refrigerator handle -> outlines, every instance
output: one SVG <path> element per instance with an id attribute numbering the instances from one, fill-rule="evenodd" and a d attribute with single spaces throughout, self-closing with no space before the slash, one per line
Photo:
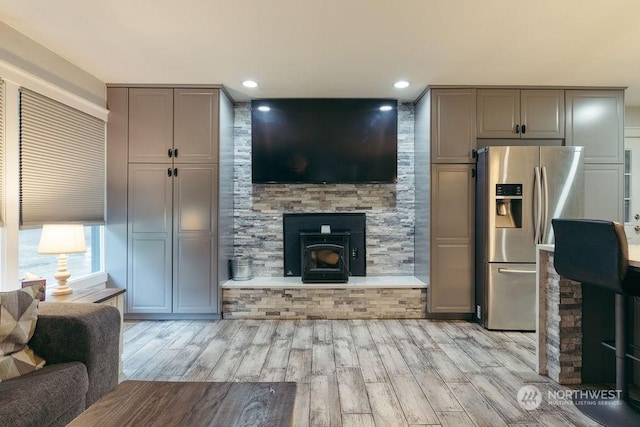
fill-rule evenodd
<path id="1" fill-rule="evenodd" d="M 507 268 L 498 268 L 498 273 L 507 274 L 511 273 L 516 274 L 535 274 L 538 272 L 535 270 L 513 269 Z"/>
<path id="2" fill-rule="evenodd" d="M 535 174 L 534 177 L 535 197 L 534 198 L 534 223 L 535 229 L 534 244 L 540 243 L 540 231 L 542 211 L 542 194 L 541 182 L 540 169 L 537 165 L 534 169 Z"/>
<path id="3" fill-rule="evenodd" d="M 543 215 L 541 223 L 541 243 L 546 243 L 546 232 L 549 212 L 548 211 L 549 207 L 548 198 L 548 183 L 547 172 L 546 167 L 542 167 L 542 176 L 541 174 L 543 187 L 544 202 Z"/>

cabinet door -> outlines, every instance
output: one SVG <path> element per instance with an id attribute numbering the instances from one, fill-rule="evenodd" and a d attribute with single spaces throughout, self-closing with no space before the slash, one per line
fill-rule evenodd
<path id="1" fill-rule="evenodd" d="M 568 90 L 565 92 L 566 98 L 566 145 L 579 146 L 585 146 L 585 163 L 623 163 L 624 125 L 624 106 L 623 91 L 587 90 Z"/>
<path id="2" fill-rule="evenodd" d="M 138 164 L 129 164 L 128 216 L 128 275 L 126 296 L 128 313 L 170 313 L 172 306 L 171 300 L 172 278 L 172 178 L 167 175 L 168 165 Z"/>
<path id="3" fill-rule="evenodd" d="M 559 139 L 564 138 L 565 130 L 565 125 L 564 90 L 522 90 L 520 94 L 521 100 L 521 138 L 536 139 Z"/>
<path id="4" fill-rule="evenodd" d="M 131 88 L 129 92 L 129 162 L 138 163 L 171 163 L 173 159 L 168 156 L 168 151 L 173 148 L 173 89 L 145 88 Z"/>
<path id="5" fill-rule="evenodd" d="M 477 89 L 477 138 L 519 138 L 520 134 L 516 132 L 516 125 L 520 125 L 520 90 L 516 89 Z"/>
<path id="6" fill-rule="evenodd" d="M 219 105 L 219 91 L 215 89 L 176 89 L 174 93 L 174 110 L 175 114 L 174 135 L 174 148 L 176 150 L 175 163 L 218 163 Z"/>
<path id="7" fill-rule="evenodd" d="M 476 89 L 433 89 L 431 97 L 432 103 L 431 113 L 432 128 L 432 163 L 475 163 L 474 151 L 476 147 Z"/>
<path id="8" fill-rule="evenodd" d="M 474 201 L 475 179 L 471 176 L 475 165 L 453 164 L 432 165 L 431 210 L 432 214 L 431 231 L 431 261 L 428 303 L 429 313 L 473 313 L 474 295 L 474 225 L 475 205 Z"/>
<path id="9" fill-rule="evenodd" d="M 217 165 L 182 165 L 177 167 L 177 174 L 174 178 L 174 236 L 173 309 L 174 313 L 216 313 L 218 301 L 217 260 L 217 206 L 218 170 Z"/>
<path id="10" fill-rule="evenodd" d="M 624 218 L 623 211 L 623 165 L 613 164 L 585 164 L 585 193 L 584 191 L 585 204 L 584 217 L 590 219 L 599 219 L 616 221 L 623 223 Z"/>

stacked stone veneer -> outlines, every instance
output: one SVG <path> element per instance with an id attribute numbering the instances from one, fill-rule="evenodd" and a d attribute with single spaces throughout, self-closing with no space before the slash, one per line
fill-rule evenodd
<path id="1" fill-rule="evenodd" d="M 223 317 L 229 319 L 347 319 L 424 318 L 426 313 L 426 288 L 329 289 L 297 288 L 291 289 L 223 288 Z"/>
<path id="2" fill-rule="evenodd" d="M 575 282 L 559 276 L 553 265 L 553 252 L 541 251 L 539 256 L 541 265 L 546 265 L 546 277 L 541 278 L 542 285 L 546 284 L 546 314 L 544 322 L 546 323 L 544 346 L 547 376 L 561 384 L 582 384 L 582 288 L 579 282 Z M 543 321 L 540 328 L 544 328 Z"/>
<path id="3" fill-rule="evenodd" d="M 398 106 L 398 184 L 334 184 L 324 185 L 302 184 L 269 184 L 251 185 L 251 104 L 242 102 L 235 107 L 234 146 L 234 251 L 236 255 L 252 256 L 254 276 L 283 277 L 283 246 L 282 213 L 366 212 L 367 266 L 367 275 L 414 275 L 414 107 L 408 103 Z"/>

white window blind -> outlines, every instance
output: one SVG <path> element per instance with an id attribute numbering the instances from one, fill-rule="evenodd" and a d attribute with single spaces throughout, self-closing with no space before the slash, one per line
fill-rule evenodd
<path id="1" fill-rule="evenodd" d="M 105 199 L 105 122 L 99 119 L 21 87 L 20 95 L 20 227 L 33 227 L 48 223 L 80 222 L 86 225 L 104 223 Z"/>
<path id="2" fill-rule="evenodd" d="M 4 226 L 5 197 L 4 188 L 5 187 L 4 180 L 5 171 L 4 173 L 5 143 L 5 106 L 4 85 L 4 81 L 0 78 L 0 226 Z"/>

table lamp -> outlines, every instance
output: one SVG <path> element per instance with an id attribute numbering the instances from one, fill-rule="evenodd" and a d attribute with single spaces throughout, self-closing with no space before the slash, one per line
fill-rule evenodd
<path id="1" fill-rule="evenodd" d="M 38 254 L 58 254 L 58 270 L 54 275 L 58 285 L 53 291 L 51 295 L 62 295 L 69 294 L 73 292 L 72 288 L 67 285 L 67 281 L 71 275 L 67 268 L 67 254 L 74 253 L 80 253 L 86 251 L 84 228 L 83 224 L 44 224 L 38 249 Z"/>

